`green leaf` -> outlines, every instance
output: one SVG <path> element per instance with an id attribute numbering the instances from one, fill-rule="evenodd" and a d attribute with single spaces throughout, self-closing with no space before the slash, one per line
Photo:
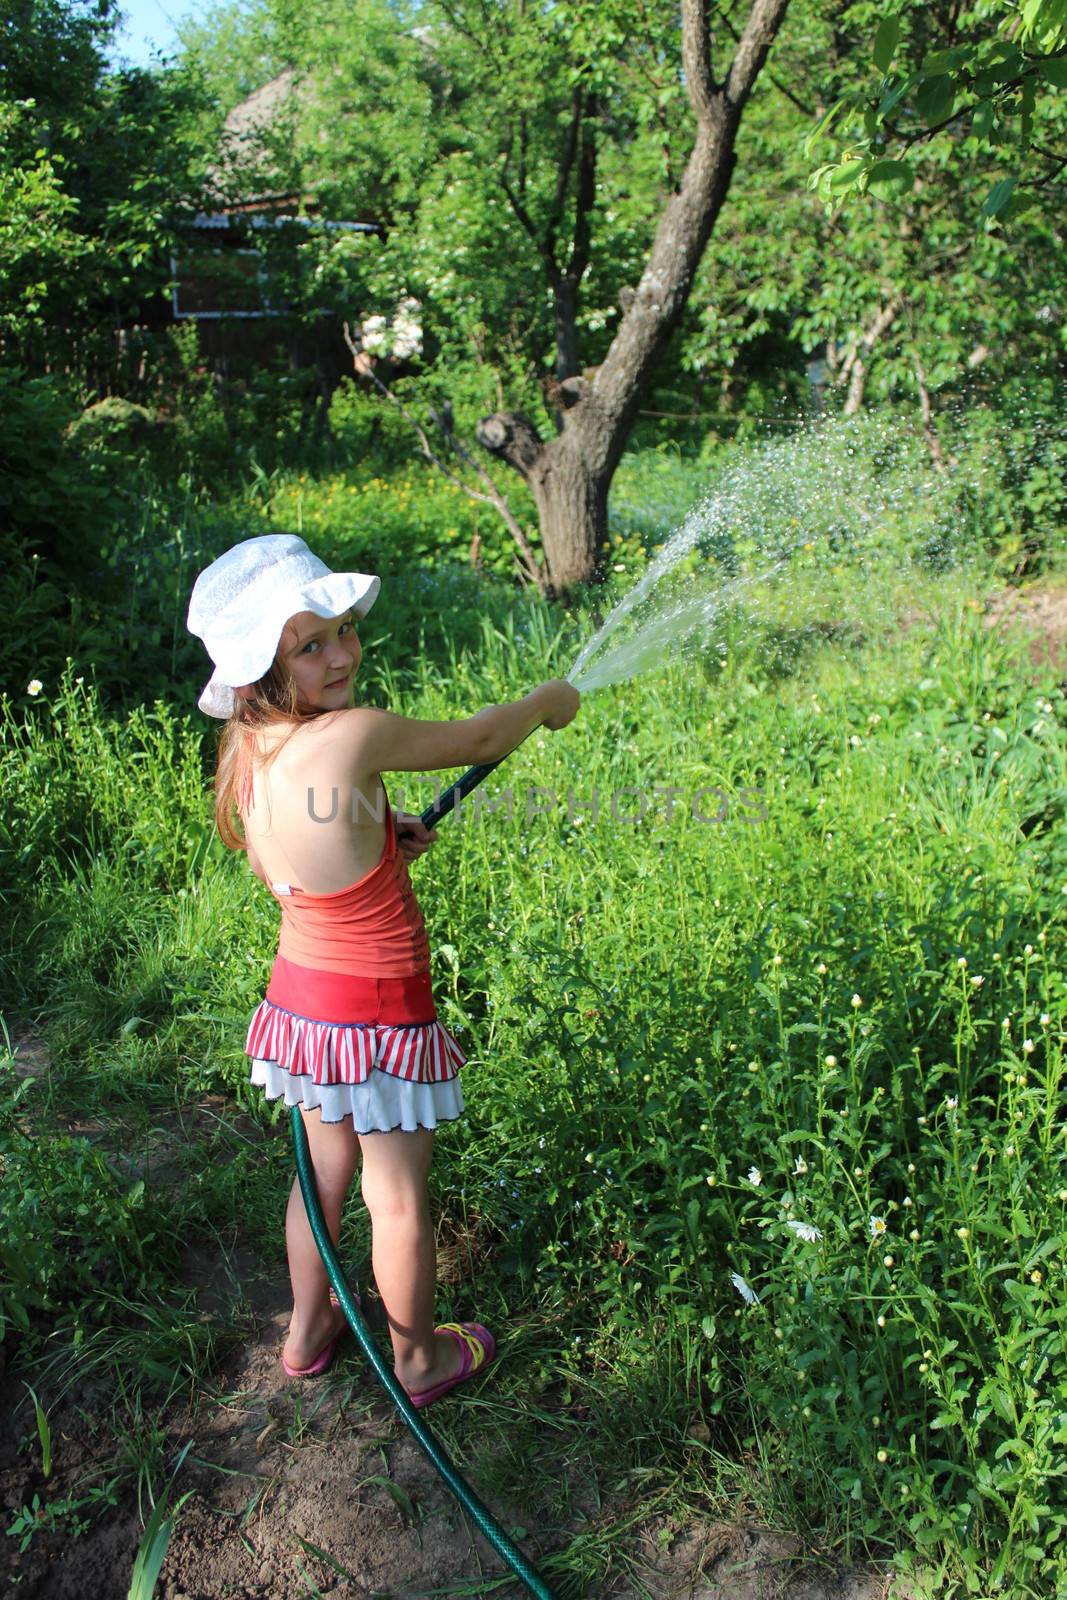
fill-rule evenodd
<path id="1" fill-rule="evenodd" d="M 359 1582 L 354 1575 L 334 1558 L 331 1554 L 305 1539 L 297 1533 L 293 1535 L 306 1553 L 321 1561 L 330 1568 L 353 1583 Z"/>
<path id="2" fill-rule="evenodd" d="M 988 136 L 994 120 L 995 108 L 992 100 L 984 100 L 976 107 L 971 120 L 971 130 L 973 135 L 978 138 L 983 139 Z"/>
<path id="3" fill-rule="evenodd" d="M 873 52 L 874 63 L 883 74 L 887 73 L 897 48 L 900 32 L 900 18 L 896 15 L 888 15 L 880 20 L 876 34 Z"/>
<path id="4" fill-rule="evenodd" d="M 42 1470 L 46 1479 L 51 1476 L 52 1468 L 52 1443 L 50 1426 L 45 1413 L 32 1386 L 23 1380 L 25 1386 L 28 1390 L 33 1400 L 35 1411 L 35 1418 L 42 1451 Z"/>
<path id="5" fill-rule="evenodd" d="M 988 1402 L 1003 1421 L 1011 1422 L 1015 1419 L 1010 1397 L 1002 1385 L 991 1379 L 982 1388 L 979 1395 L 980 1402 Z"/>
<path id="6" fill-rule="evenodd" d="M 1044 1260 L 1060 1251 L 1063 1242 L 1061 1237 L 1057 1235 L 1052 1235 L 1043 1242 L 1026 1260 L 1024 1269 L 1027 1273 Z"/>
<path id="7" fill-rule="evenodd" d="M 848 159 L 835 169 L 829 179 L 829 188 L 832 193 L 837 194 L 845 192 L 856 184 L 863 175 L 866 169 L 866 164 L 860 159 Z"/>
<path id="8" fill-rule="evenodd" d="M 981 208 L 981 214 L 990 217 L 1001 213 L 1011 199 L 1017 183 L 1017 179 L 1013 177 L 999 180 L 992 188 L 986 198 Z"/>
<path id="9" fill-rule="evenodd" d="M 885 118 L 905 96 L 913 85 L 914 79 L 904 79 L 892 89 L 886 91 L 880 98 L 877 110 L 879 117 Z"/>
<path id="10" fill-rule="evenodd" d="M 1023 25 L 1021 38 L 1040 37 L 1047 35 L 1062 26 L 1067 17 L 1067 11 L 1062 0 L 1024 0 L 1021 10 Z M 1052 41 L 1046 40 L 1046 47 Z"/>
<path id="11" fill-rule="evenodd" d="M 876 162 L 868 171 L 868 188 L 880 199 L 894 199 L 911 192 L 914 182 L 914 170 L 909 162 L 895 159 L 887 159 Z"/>
<path id="12" fill-rule="evenodd" d="M 414 1505 L 406 1491 L 393 1480 L 384 1475 L 373 1475 L 364 1480 L 362 1484 L 370 1484 L 381 1487 L 393 1500 L 401 1514 L 410 1522 L 415 1522 L 415 1510 Z"/>
<path id="13" fill-rule="evenodd" d="M 955 95 L 955 82 L 951 75 L 938 75 L 924 78 L 916 95 L 915 102 L 916 109 L 929 128 L 951 116 Z"/>
<path id="14" fill-rule="evenodd" d="M 927 54 L 922 63 L 922 74 L 929 77 L 951 73 L 966 63 L 971 50 L 957 47 L 950 49 L 933 51 Z"/>
<path id="15" fill-rule="evenodd" d="M 194 1491 L 189 1491 L 178 1500 L 171 1515 L 167 1515 L 165 1496 L 160 1498 L 149 1517 L 135 1558 L 128 1595 L 130 1600 L 152 1600 L 177 1516 Z"/>
<path id="16" fill-rule="evenodd" d="M 842 97 L 826 111 L 821 119 L 806 137 L 804 145 L 805 155 L 810 156 L 815 143 L 828 131 L 832 123 L 846 104 L 846 99 Z"/>
<path id="17" fill-rule="evenodd" d="M 1015 46 L 1004 47 L 1001 60 L 994 63 L 987 69 L 994 83 L 1007 83 L 1019 76 L 1025 66 L 1021 51 Z"/>
<path id="18" fill-rule="evenodd" d="M 1067 88 L 1067 56 L 1048 59 L 1040 63 L 1039 69 L 1042 77 L 1047 81 L 1060 88 Z"/>

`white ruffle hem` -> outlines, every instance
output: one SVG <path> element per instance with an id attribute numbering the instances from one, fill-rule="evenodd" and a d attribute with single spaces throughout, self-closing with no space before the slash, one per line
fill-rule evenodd
<path id="1" fill-rule="evenodd" d="M 459 1076 L 425 1084 L 371 1067 L 364 1082 L 316 1083 L 309 1073 L 291 1073 L 274 1061 L 252 1057 L 249 1083 L 263 1089 L 268 1100 L 284 1097 L 287 1108 L 300 1103 L 307 1110 L 320 1108 L 323 1123 L 338 1123 L 351 1114 L 356 1133 L 387 1132 L 399 1128 L 407 1131 L 436 1127 L 439 1123 L 459 1119 L 465 1107 Z"/>

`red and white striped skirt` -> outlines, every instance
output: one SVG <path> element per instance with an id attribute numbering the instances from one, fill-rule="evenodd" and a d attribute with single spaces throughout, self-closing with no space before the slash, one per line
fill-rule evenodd
<path id="1" fill-rule="evenodd" d="M 338 1122 L 351 1114 L 357 1133 L 428 1127 L 459 1117 L 465 1107 L 457 1073 L 467 1058 L 452 1035 L 437 1018 L 428 974 L 380 979 L 325 972 L 299 966 L 278 955 L 267 991 L 250 1022 L 244 1051 L 251 1057 L 250 1083 L 264 1089 L 267 1099 L 285 1098 L 285 1103 L 319 1110 L 324 1122 Z"/>

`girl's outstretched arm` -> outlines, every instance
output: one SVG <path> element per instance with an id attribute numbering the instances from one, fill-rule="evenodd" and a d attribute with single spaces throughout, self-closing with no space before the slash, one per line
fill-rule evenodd
<path id="1" fill-rule="evenodd" d="M 345 713 L 361 766 L 370 771 L 428 771 L 500 760 L 536 728 L 543 725 L 554 731 L 567 725 L 577 713 L 581 696 L 566 680 L 548 680 L 517 701 L 489 707 L 470 718 L 456 721 L 423 721 L 372 708 L 356 708 Z"/>

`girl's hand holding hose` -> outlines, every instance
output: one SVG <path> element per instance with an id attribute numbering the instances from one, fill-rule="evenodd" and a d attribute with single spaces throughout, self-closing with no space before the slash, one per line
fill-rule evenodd
<path id="1" fill-rule="evenodd" d="M 581 696 L 567 680 L 554 679 L 542 683 L 536 692 L 544 697 L 548 703 L 548 708 L 542 719 L 542 725 L 551 731 L 558 731 L 568 725 L 575 717 L 579 708 Z"/>

